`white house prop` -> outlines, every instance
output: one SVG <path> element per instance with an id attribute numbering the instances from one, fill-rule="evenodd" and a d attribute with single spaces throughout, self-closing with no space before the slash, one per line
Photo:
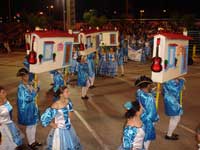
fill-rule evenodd
<path id="1" fill-rule="evenodd" d="M 187 73 L 188 53 L 188 48 L 190 37 L 182 35 L 183 34 L 165 33 L 160 33 L 154 36 L 153 56 L 151 68 L 152 72 L 152 80 L 155 82 L 162 83 L 169 80 L 183 75 Z"/>
<path id="2" fill-rule="evenodd" d="M 30 72 L 37 73 L 47 72 L 48 71 L 63 68 L 69 66 L 71 61 L 72 54 L 72 50 L 74 39 L 74 37 L 66 32 L 54 31 L 37 31 L 30 33 L 25 36 L 27 40 L 26 42 L 27 44 L 27 50 L 29 55 L 28 60 L 30 64 Z"/>

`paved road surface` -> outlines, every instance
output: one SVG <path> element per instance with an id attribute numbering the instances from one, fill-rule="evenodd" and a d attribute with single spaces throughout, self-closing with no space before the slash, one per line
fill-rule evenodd
<path id="1" fill-rule="evenodd" d="M 141 75 L 146 75 L 150 76 L 150 64 L 142 64 L 130 61 L 125 67 L 125 71 L 126 73 L 124 77 L 108 78 L 104 79 L 99 77 L 95 80 L 96 89 L 90 89 L 88 95 L 91 98 L 87 101 L 80 100 L 80 88 L 76 86 L 70 86 L 71 96 L 74 106 L 75 111 L 72 119 L 72 123 L 78 135 L 85 150 L 116 150 L 121 143 L 122 130 L 125 119 L 123 118 L 124 110 L 123 105 L 125 101 L 134 99 L 135 89 L 133 85 L 135 79 Z M 189 67 L 189 72 L 186 77 L 186 90 L 184 91 L 183 100 L 184 113 L 179 126 L 176 131 L 180 136 L 180 140 L 176 141 L 168 141 L 164 139 L 164 136 L 168 126 L 168 118 L 165 116 L 163 107 L 162 96 L 160 97 L 159 108 L 160 121 L 156 124 L 157 139 L 151 143 L 150 150 L 195 150 L 195 128 L 200 121 L 200 98 L 200 64 L 195 64 Z M 13 116 L 15 122 L 17 118 L 16 113 L 16 90 L 19 80 L 16 76 L 16 73 L 19 68 L 23 66 L 22 63 L 25 53 L 19 52 L 15 52 L 9 55 L 5 54 L 0 54 L 0 77 L 1 81 L 0 85 L 4 86 L 8 89 L 9 93 L 8 97 L 14 108 Z M 52 80 L 48 73 L 43 73 L 38 75 L 41 83 L 41 90 L 39 96 L 38 105 L 42 113 L 52 102 L 47 100 L 45 97 L 45 93 L 50 87 Z M 50 127 L 44 128 L 38 125 L 37 136 L 38 139 L 45 144 Z M 20 130 L 24 131 L 24 128 L 20 126 Z"/>

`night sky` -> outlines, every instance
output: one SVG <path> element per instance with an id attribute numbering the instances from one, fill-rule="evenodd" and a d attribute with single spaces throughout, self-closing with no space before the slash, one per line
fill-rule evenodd
<path id="1" fill-rule="evenodd" d="M 196 17 L 200 17 L 200 9 L 198 9 L 198 7 L 197 0 L 144 0 L 129 0 L 129 13 L 134 15 L 136 18 L 139 14 L 139 9 L 144 9 L 145 11 L 144 16 L 146 17 L 153 18 L 157 17 L 161 14 L 163 9 L 167 10 L 167 13 L 171 14 L 172 13 L 176 11 L 177 11 L 181 14 L 191 13 L 196 15 Z M 90 9 L 96 9 L 100 15 L 105 14 L 109 17 L 113 17 L 113 12 L 115 11 L 118 13 L 115 15 L 120 15 L 125 12 L 125 0 L 76 0 L 76 16 L 79 21 L 83 16 L 83 12 Z M 16 14 L 16 12 L 22 12 L 20 11 L 28 12 L 32 12 L 37 11 L 44 10 L 46 6 L 45 5 L 55 4 L 63 6 L 62 5 L 62 1 L 64 0 L 10 0 L 11 1 L 11 5 L 12 15 Z M 8 2 L 9 0 L 0 0 L 0 16 L 4 16 L 2 17 L 8 16 Z"/>

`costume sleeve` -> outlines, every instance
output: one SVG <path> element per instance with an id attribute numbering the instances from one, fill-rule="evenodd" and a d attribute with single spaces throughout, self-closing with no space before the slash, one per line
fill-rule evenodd
<path id="1" fill-rule="evenodd" d="M 47 126 L 48 126 L 55 117 L 57 113 L 57 110 L 52 108 L 47 108 L 43 114 L 41 116 L 41 120 L 40 118 L 42 126 L 46 127 Z"/>
<path id="2" fill-rule="evenodd" d="M 124 129 L 123 138 L 123 146 L 124 150 L 130 150 L 131 149 L 133 145 L 133 141 L 137 131 L 135 130 L 137 129 L 134 130 L 130 128 L 126 128 Z"/>
<path id="3" fill-rule="evenodd" d="M 75 111 L 73 109 L 73 105 L 71 100 L 70 98 L 67 106 L 67 107 L 70 112 Z"/>

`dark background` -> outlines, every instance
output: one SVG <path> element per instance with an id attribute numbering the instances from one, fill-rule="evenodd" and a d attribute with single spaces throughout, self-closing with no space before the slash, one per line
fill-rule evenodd
<path id="1" fill-rule="evenodd" d="M 142 0 L 128 0 L 129 4 L 128 6 L 129 8 L 129 14 L 130 14 L 135 17 L 133 18 L 138 18 L 140 14 L 139 11 L 141 9 L 145 10 L 144 14 L 143 14 L 145 18 L 159 18 L 163 17 L 163 9 L 167 10 L 166 14 L 169 14 L 166 16 L 172 16 L 172 14 L 177 14 L 177 13 L 181 15 L 187 14 L 191 14 L 195 15 L 196 19 L 200 17 L 200 9 L 198 9 L 199 5 L 197 0 Z M 125 9 L 126 0 L 76 0 L 76 18 L 77 20 L 81 20 L 84 12 L 88 10 L 93 9 L 97 10 L 98 14 L 101 15 L 105 15 L 109 18 L 115 17 L 116 18 L 120 16 L 126 12 Z M 52 4 L 57 7 L 54 8 L 54 15 L 59 15 L 55 12 L 57 12 L 56 8 L 57 8 L 62 11 L 62 4 L 63 0 L 4 0 L 0 0 L 0 17 L 4 17 L 8 16 L 9 1 L 11 2 L 11 10 L 12 16 L 16 14 L 18 12 L 27 12 L 46 11 L 46 6 Z M 115 14 L 112 12 L 116 11 Z"/>

